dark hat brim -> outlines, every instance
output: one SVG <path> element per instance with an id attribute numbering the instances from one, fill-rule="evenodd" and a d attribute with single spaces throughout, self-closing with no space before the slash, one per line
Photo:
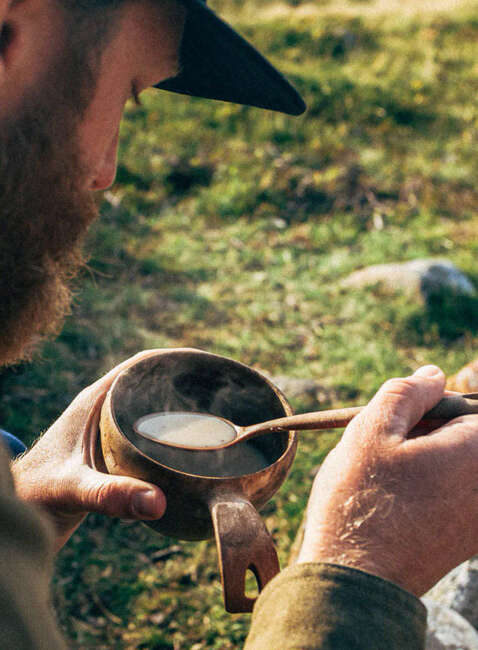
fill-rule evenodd
<path id="1" fill-rule="evenodd" d="M 175 77 L 157 84 L 158 88 L 178 93 L 270 109 L 293 115 L 299 115 L 305 111 L 306 105 L 296 89 L 249 43 L 220 18 L 200 0 L 183 0 L 187 7 L 180 57 L 180 73 Z"/>

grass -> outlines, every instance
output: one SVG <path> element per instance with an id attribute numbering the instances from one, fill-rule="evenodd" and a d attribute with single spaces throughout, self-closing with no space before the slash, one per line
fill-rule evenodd
<path id="1" fill-rule="evenodd" d="M 428 305 L 378 288 L 354 292 L 340 283 L 352 271 L 371 264 L 430 256 L 448 257 L 478 285 L 476 259 L 478 251 L 477 176 L 478 25 L 475 2 L 422 3 L 371 1 L 260 3 L 219 0 L 214 4 L 293 79 L 310 106 L 304 117 L 292 118 L 252 109 L 152 92 L 146 95 L 143 108 L 130 106 L 122 130 L 121 159 L 116 186 L 105 194 L 101 220 L 90 233 L 90 266 L 81 279 L 72 315 L 58 340 L 45 345 L 36 361 L 1 373 L 0 423 L 29 442 L 49 426 L 79 390 L 122 359 L 145 347 L 189 345 L 230 356 L 274 374 L 314 378 L 326 387 L 334 406 L 365 402 L 387 377 L 407 373 L 426 362 L 439 363 L 449 375 L 477 356 L 478 304 L 476 298 L 443 297 Z M 144 526 L 90 516 L 59 556 L 53 591 L 59 619 L 73 648 L 236 649 L 246 636 L 249 616 L 228 616 L 222 608 L 215 551 L 212 542 L 186 543 L 160 537 Z M 290 477 L 263 513 L 284 565 L 305 505 L 313 472 L 336 438 L 330 433 L 317 441 L 312 434 L 304 434 Z"/>

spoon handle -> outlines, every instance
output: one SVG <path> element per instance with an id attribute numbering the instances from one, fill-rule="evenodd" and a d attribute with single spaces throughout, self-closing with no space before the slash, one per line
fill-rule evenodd
<path id="1" fill-rule="evenodd" d="M 261 434 L 278 430 L 320 430 L 345 427 L 357 415 L 363 410 L 364 406 L 346 408 L 313 412 L 279 418 L 247 427 L 239 437 L 249 439 Z M 425 414 L 414 430 L 417 431 L 423 428 L 430 430 L 436 428 L 457 417 L 470 414 L 478 414 L 478 394 L 473 394 L 444 396 L 438 404 Z"/>

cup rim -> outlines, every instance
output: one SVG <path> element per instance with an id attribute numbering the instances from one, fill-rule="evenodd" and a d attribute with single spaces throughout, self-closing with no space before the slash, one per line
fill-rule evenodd
<path id="1" fill-rule="evenodd" d="M 116 386 L 120 379 L 134 368 L 157 357 L 193 354 L 202 355 L 224 360 L 240 367 L 257 376 L 268 385 L 278 398 L 286 416 L 293 414 L 293 410 L 282 391 L 267 377 L 256 369 L 229 357 L 193 348 L 175 348 L 158 351 L 158 355 L 153 355 L 140 360 L 135 364 L 123 370 L 114 380 L 108 392 L 110 404 L 110 411 L 115 427 L 121 435 L 135 450 L 141 456 L 147 461 L 171 472 L 184 476 L 200 479 L 211 480 L 217 482 L 235 480 L 247 477 L 256 476 L 260 474 L 269 472 L 273 467 L 282 462 L 293 447 L 297 447 L 298 435 L 293 429 L 287 432 L 287 443 L 284 450 L 275 461 L 258 471 L 236 476 L 205 476 L 184 471 L 169 466 L 148 455 L 139 448 L 119 425 L 113 403 L 113 398 Z M 183 447 L 187 450 L 201 451 L 201 448 Z M 132 425 L 131 429 L 138 435 L 144 435 L 137 433 Z M 211 447 L 202 449 L 215 449 Z"/>

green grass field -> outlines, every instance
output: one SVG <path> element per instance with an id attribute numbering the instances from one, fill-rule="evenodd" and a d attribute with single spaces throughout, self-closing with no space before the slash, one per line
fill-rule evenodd
<path id="1" fill-rule="evenodd" d="M 349 272 L 371 264 L 430 256 L 448 257 L 478 285 L 478 197 L 476 187 L 478 167 L 478 3 L 464 1 L 326 0 L 322 3 L 218 0 L 213 4 L 278 65 L 303 93 L 310 110 L 298 119 L 253 109 L 152 92 L 145 94 L 143 107 L 129 106 L 124 123 L 117 183 L 104 197 L 101 220 L 90 233 L 90 263 L 79 282 L 73 313 L 58 340 L 45 345 L 35 362 L 0 374 L 0 425 L 30 441 L 47 428 L 80 389 L 118 362 L 142 348 L 192 346 L 227 355 L 271 373 L 318 379 L 331 397 L 323 406 L 364 403 L 387 377 L 408 373 L 425 362 L 439 363 L 449 375 L 478 355 L 478 299 L 450 298 L 428 306 L 380 288 L 355 292 L 340 285 Z M 58 557 L 53 593 L 59 619 L 73 648 L 228 649 L 240 648 L 248 628 L 249 615 L 226 615 L 222 605 L 214 543 L 185 543 L 160 537 L 142 525 L 90 516 Z M 329 433 L 318 442 L 313 434 L 304 434 L 289 479 L 263 513 L 284 565 L 305 505 L 313 471 L 336 438 Z M 295 402 L 296 411 L 314 405 Z"/>

